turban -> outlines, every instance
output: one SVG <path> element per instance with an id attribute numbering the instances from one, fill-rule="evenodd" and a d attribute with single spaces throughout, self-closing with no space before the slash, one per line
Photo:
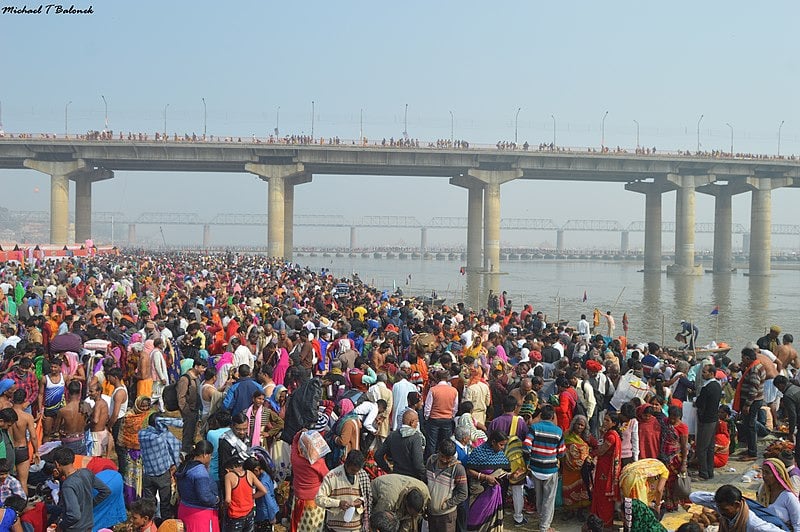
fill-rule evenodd
<path id="1" fill-rule="evenodd" d="M 602 364 L 594 360 L 590 360 L 586 362 L 586 366 L 587 370 L 595 372 L 600 372 L 603 368 Z"/>
<path id="2" fill-rule="evenodd" d="M 3 379 L 0 383 L 0 394 L 2 394 L 6 392 L 10 389 L 16 384 L 14 380 L 10 379 Z"/>

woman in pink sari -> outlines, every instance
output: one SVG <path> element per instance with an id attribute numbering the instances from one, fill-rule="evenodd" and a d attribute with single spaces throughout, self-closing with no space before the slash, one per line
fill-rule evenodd
<path id="1" fill-rule="evenodd" d="M 290 363 L 289 359 L 289 355 L 286 349 L 281 346 L 278 350 L 279 359 L 274 369 L 273 376 L 273 380 L 276 385 L 283 385 Z"/>

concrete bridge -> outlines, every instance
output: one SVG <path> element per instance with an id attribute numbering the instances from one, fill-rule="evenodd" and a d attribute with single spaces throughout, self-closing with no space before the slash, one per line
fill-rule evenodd
<path id="1" fill-rule="evenodd" d="M 691 155 L 668 153 L 646 154 L 478 149 L 446 149 L 368 145 L 282 144 L 255 140 L 191 141 L 78 140 L 53 138 L 1 138 L 0 143 L 0 168 L 37 170 L 51 176 L 50 241 L 57 246 L 66 243 L 69 213 L 69 180 L 76 180 L 75 221 L 77 241 L 91 237 L 91 186 L 94 181 L 113 178 L 115 171 L 248 172 L 268 182 L 267 218 L 269 255 L 290 258 L 293 246 L 294 186 L 311 182 L 313 176 L 327 174 L 447 177 L 452 185 L 467 189 L 467 269 L 474 272 L 500 273 L 500 185 L 513 180 L 598 181 L 624 183 L 626 190 L 645 194 L 645 271 L 661 271 L 662 194 L 676 190 L 675 261 L 666 270 L 672 274 L 696 274 L 703 271 L 695 262 L 695 198 L 697 191 L 715 196 L 714 272 L 730 272 L 732 261 L 732 195 L 749 192 L 752 196 L 749 251 L 750 275 L 766 275 L 770 272 L 771 224 L 771 191 L 776 188 L 800 186 L 800 161 L 775 158 Z"/>

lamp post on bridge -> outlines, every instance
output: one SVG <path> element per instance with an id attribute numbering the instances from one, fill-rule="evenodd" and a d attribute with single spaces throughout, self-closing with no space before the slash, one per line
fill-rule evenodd
<path id="1" fill-rule="evenodd" d="M 605 125 L 605 120 L 608 114 L 608 111 L 606 111 L 603 116 L 601 122 L 601 151 L 605 148 L 605 144 L 604 133 L 605 128 L 604 123 Z"/>
<path id="2" fill-rule="evenodd" d="M 449 112 L 451 120 L 451 144 L 454 143 L 454 114 L 452 110 L 449 111 Z"/>
<path id="3" fill-rule="evenodd" d="M 360 111 L 360 125 L 359 140 L 359 144 L 363 143 L 363 137 L 364 139 L 363 132 L 363 108 L 361 108 Z"/>
<path id="4" fill-rule="evenodd" d="M 68 101 L 65 106 L 65 137 L 68 135 L 68 110 L 69 106 L 72 102 L 73 101 Z M 2 129 L 1 126 L 0 129 Z"/>
<path id="5" fill-rule="evenodd" d="M 553 149 L 555 149 L 556 145 L 556 120 L 553 114 L 551 114 L 551 118 L 553 123 Z"/>
<path id="6" fill-rule="evenodd" d="M 636 127 L 636 148 L 639 149 L 640 147 L 640 126 L 638 121 L 634 119 L 633 122 L 635 123 Z"/>
<path id="7" fill-rule="evenodd" d="M 3 130 L 2 121 L 2 103 L 0 100 L 0 132 L 4 131 Z"/>
<path id="8" fill-rule="evenodd" d="M 701 114 L 698 120 L 697 125 L 697 151 L 699 154 L 701 145 L 700 138 L 700 125 L 703 119 L 704 115 L 702 114 Z"/>
<path id="9" fill-rule="evenodd" d="M 725 123 L 730 129 L 731 136 L 730 145 L 730 153 L 731 157 L 733 157 L 734 151 L 734 130 L 733 126 L 729 123 Z"/>
<path id="10" fill-rule="evenodd" d="M 164 112 L 163 116 L 164 122 L 164 141 L 168 140 L 167 139 L 167 110 L 169 106 L 169 103 L 167 103 L 164 108 Z"/>
<path id="11" fill-rule="evenodd" d="M 408 103 L 405 104 L 404 113 L 404 128 L 403 133 L 404 139 L 408 139 L 407 124 Z"/>
<path id="12" fill-rule="evenodd" d="M 202 100 L 204 110 L 203 121 L 204 126 L 203 131 L 203 137 L 205 140 L 207 133 L 207 110 L 205 98 L 204 97 L 200 99 Z"/>
<path id="13" fill-rule="evenodd" d="M 106 99 L 104 95 L 101 95 L 101 99 L 103 100 L 104 104 L 105 112 L 104 127 L 104 131 L 108 131 L 108 107 Z"/>
<path id="14" fill-rule="evenodd" d="M 315 139 L 314 133 L 315 113 L 315 101 L 312 100 L 312 106 L 311 127 L 311 132 L 312 144 L 314 141 L 314 137 Z"/>
<path id="15" fill-rule="evenodd" d="M 777 156 L 780 156 L 781 138 L 781 133 L 782 125 L 783 127 L 785 121 L 783 120 L 779 123 L 778 133 L 777 152 Z"/>
<path id="16" fill-rule="evenodd" d="M 276 117 L 275 136 L 278 137 L 279 135 L 279 122 L 280 110 L 280 106 L 278 106 L 276 112 Z"/>
<path id="17" fill-rule="evenodd" d="M 514 143 L 516 144 L 518 141 L 518 118 L 522 107 L 518 107 L 518 108 L 515 115 L 515 128 Z"/>

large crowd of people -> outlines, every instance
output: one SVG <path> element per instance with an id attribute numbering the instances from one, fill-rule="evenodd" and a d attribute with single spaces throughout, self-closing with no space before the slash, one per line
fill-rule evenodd
<path id="1" fill-rule="evenodd" d="M 690 501 L 711 507 L 723 530 L 754 530 L 751 523 L 767 523 L 765 530 L 800 530 L 800 472 L 793 443 L 800 414 L 800 387 L 792 376 L 799 363 L 792 336 L 775 327 L 735 357 L 690 350 L 672 351 L 653 343 L 636 343 L 614 333 L 613 315 L 595 312 L 591 323 L 582 316 L 575 327 L 550 323 L 531 303 L 515 309 L 506 292 L 490 298 L 488 310 L 425 304 L 350 280 L 257 255 L 136 252 L 116 256 L 74 257 L 55 262 L 4 263 L 0 269 L 2 379 L 0 385 L 0 530 L 43 530 L 50 524 L 74 532 L 107 528 L 141 531 L 271 530 L 279 522 L 294 531 L 418 531 L 497 531 L 510 524 L 550 532 L 556 510 L 591 530 L 609 530 L 615 522 L 632 531 L 657 531 L 663 515 L 689 503 L 689 479 L 711 480 L 739 446 L 738 461 L 756 460 L 758 439 L 782 431 L 786 437 L 764 462 L 758 501 L 746 501 L 734 486 L 724 485 L 715 493 L 693 493 Z"/>

